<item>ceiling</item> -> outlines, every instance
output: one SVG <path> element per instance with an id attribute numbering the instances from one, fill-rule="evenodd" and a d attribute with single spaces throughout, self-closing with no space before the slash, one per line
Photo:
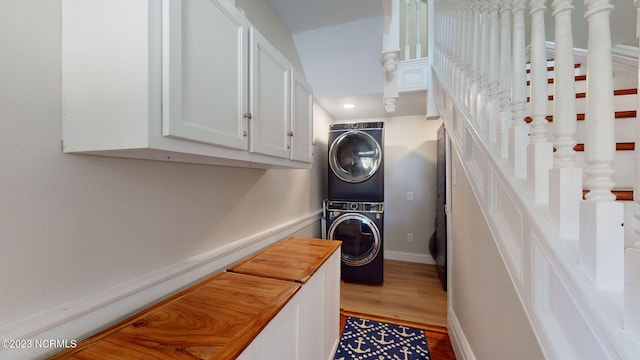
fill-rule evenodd
<path id="1" fill-rule="evenodd" d="M 268 0 L 279 16 L 292 34 L 307 79 L 313 89 L 316 100 L 335 120 L 344 120 L 409 115 L 426 115 L 426 92 L 401 93 L 394 113 L 387 113 L 383 103 L 384 80 L 384 70 L 381 61 L 383 24 L 382 0 Z M 354 104 L 354 108 L 346 109 L 342 106 L 346 103 Z"/>

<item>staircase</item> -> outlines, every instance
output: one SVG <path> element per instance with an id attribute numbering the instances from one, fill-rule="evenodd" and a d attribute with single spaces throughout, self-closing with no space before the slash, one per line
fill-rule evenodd
<path id="1" fill-rule="evenodd" d="M 640 206 L 634 200 L 634 189 L 640 186 L 640 156 L 636 152 L 638 96 L 637 84 L 630 85 L 629 79 L 638 79 L 637 67 L 631 71 L 613 67 L 609 14 L 613 9 L 609 0 L 585 1 L 585 17 L 588 24 L 589 45 L 587 49 L 575 49 L 572 34 L 572 0 L 494 0 L 472 1 L 444 0 L 435 2 L 435 39 L 432 70 L 434 75 L 431 87 L 453 146 L 459 156 L 517 293 L 544 352 L 549 358 L 568 359 L 607 358 L 640 359 Z M 554 44 L 545 40 L 545 11 L 551 14 L 555 31 Z M 525 46 L 525 18 L 531 28 L 530 45 Z"/>
<path id="2" fill-rule="evenodd" d="M 634 158 L 636 126 L 636 109 L 638 105 L 638 88 L 627 88 L 617 89 L 614 82 L 613 98 L 615 125 L 616 155 L 615 154 L 613 182 L 617 185 L 612 191 L 618 201 L 633 201 L 633 190 L 635 178 L 634 165 Z M 576 137 L 577 144 L 572 148 L 577 152 L 576 161 L 581 169 L 585 169 L 587 165 L 584 157 L 585 141 L 585 123 L 587 104 L 587 95 L 586 90 L 587 75 L 579 72 L 583 68 L 582 64 L 575 64 L 576 74 L 575 78 L 576 96 Z M 547 90 L 548 96 L 547 114 L 545 118 L 549 123 L 553 122 L 554 103 L 553 86 L 549 86 Z M 554 63 L 552 59 L 547 61 L 548 84 L 554 84 Z M 624 237 L 628 241 L 640 239 L 635 232 Z M 548 136 L 553 139 L 553 127 L 549 126 Z M 524 120 L 529 124 L 534 120 L 528 115 Z M 585 187 L 582 194 L 585 195 L 590 191 Z M 531 103 L 531 97 L 527 97 L 527 103 Z M 527 86 L 532 85 L 528 79 Z M 532 73 L 528 68 L 527 74 Z"/>

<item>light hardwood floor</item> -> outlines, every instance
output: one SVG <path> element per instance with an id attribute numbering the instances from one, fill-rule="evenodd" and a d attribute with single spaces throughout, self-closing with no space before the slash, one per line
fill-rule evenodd
<path id="1" fill-rule="evenodd" d="M 445 327 L 447 326 L 447 294 L 443 289 L 437 275 L 435 265 L 420 264 L 391 260 L 384 260 L 384 282 L 383 286 L 349 283 L 341 282 L 341 308 L 347 311 Z"/>

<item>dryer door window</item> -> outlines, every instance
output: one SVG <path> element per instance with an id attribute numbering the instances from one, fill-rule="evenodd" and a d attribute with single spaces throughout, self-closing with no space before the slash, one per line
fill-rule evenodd
<path id="1" fill-rule="evenodd" d="M 362 266 L 371 262 L 378 254 L 381 247 L 380 234 L 379 230 L 372 220 L 362 214 L 354 213 L 340 216 L 331 225 L 328 231 L 328 238 L 334 240 L 340 240 L 343 242 L 342 247 L 342 260 L 346 265 L 355 266 Z"/>
<path id="2" fill-rule="evenodd" d="M 339 136 L 331 145 L 329 152 L 329 160 L 330 168 L 337 177 L 346 182 L 353 183 L 357 183 L 365 181 L 375 174 L 381 163 L 381 158 L 382 154 L 380 144 L 370 135 L 361 131 L 349 131 Z"/>

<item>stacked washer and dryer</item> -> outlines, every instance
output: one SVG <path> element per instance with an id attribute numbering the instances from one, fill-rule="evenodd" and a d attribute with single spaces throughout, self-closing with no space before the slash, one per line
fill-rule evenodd
<path id="1" fill-rule="evenodd" d="M 324 238 L 343 241 L 341 274 L 343 281 L 370 284 L 383 284 L 383 228 L 384 206 L 384 178 L 383 145 L 384 131 L 382 122 L 330 124 L 328 160 L 328 199 L 324 201 Z"/>

